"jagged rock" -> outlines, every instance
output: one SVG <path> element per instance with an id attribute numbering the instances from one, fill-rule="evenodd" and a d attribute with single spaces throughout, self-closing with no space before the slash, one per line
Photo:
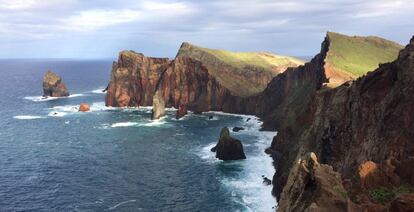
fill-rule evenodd
<path id="1" fill-rule="evenodd" d="M 61 77 L 49 70 L 48 70 L 44 76 L 43 79 L 43 96 L 46 97 L 60 97 L 69 96 L 69 94 L 68 90 Z"/>
<path id="2" fill-rule="evenodd" d="M 77 111 L 84 112 L 90 111 L 90 105 L 85 103 L 81 103 L 79 107 L 79 110 Z"/>
<path id="3" fill-rule="evenodd" d="M 181 119 L 179 118 L 184 117 L 187 113 L 187 107 L 188 106 L 183 105 L 179 106 L 179 107 L 176 113 L 176 119 Z"/>
<path id="4" fill-rule="evenodd" d="M 233 127 L 232 130 L 234 132 L 239 132 L 240 130 L 244 130 L 244 128 L 242 127 Z"/>
<path id="5" fill-rule="evenodd" d="M 163 99 L 160 95 L 159 92 L 156 92 L 153 97 L 153 102 L 152 115 L 152 119 L 155 120 L 160 118 L 164 116 L 165 114 L 165 103 Z"/>
<path id="6" fill-rule="evenodd" d="M 414 106 L 414 36 L 408 45 L 399 53 L 398 58 L 394 62 L 383 64 L 377 69 L 358 79 L 334 88 L 319 89 L 315 92 L 305 108 L 303 113 L 293 117 L 290 123 L 284 125 L 278 132 L 272 143 L 272 149 L 280 154 L 281 158 L 276 162 L 276 173 L 273 179 L 274 185 L 273 193 L 279 200 L 279 205 L 293 205 L 293 201 L 304 192 L 295 193 L 296 197 L 288 193 L 289 189 L 295 187 L 291 184 L 292 174 L 298 169 L 294 162 L 306 152 L 313 151 L 320 155 L 321 162 L 333 167 L 347 181 L 345 189 L 350 195 L 352 201 L 364 210 L 370 211 L 370 207 L 380 211 L 391 211 L 389 201 L 381 204 L 375 202 L 369 194 L 370 190 L 383 186 L 389 189 L 398 187 L 402 182 L 406 182 L 413 186 L 414 171 L 409 168 L 413 161 L 414 143 L 412 139 L 414 135 L 414 113 L 410 112 Z M 309 196 L 301 200 L 308 202 L 314 196 Z"/>
<path id="7" fill-rule="evenodd" d="M 273 54 L 266 52 L 253 52 L 239 53 L 227 51 L 203 48 L 186 42 L 183 42 L 177 54 L 177 57 L 185 57 L 202 62 L 205 67 L 209 70 L 209 74 L 214 76 L 215 80 L 231 92 L 234 96 L 245 97 L 259 93 L 265 89 L 267 85 L 273 77 L 285 71 L 287 67 L 296 67 L 304 62 L 295 58 Z M 251 61 L 260 61 L 259 63 Z"/>
<path id="8" fill-rule="evenodd" d="M 331 166 L 319 163 L 315 154 L 313 152 L 305 155 L 304 159 L 300 159 L 294 165 L 290 171 L 286 185 L 283 190 L 279 203 L 278 211 L 282 212 L 293 211 L 349 211 L 350 206 L 346 191 L 343 187 L 340 174 L 334 171 Z"/>
<path id="9" fill-rule="evenodd" d="M 152 104 L 153 98 L 158 81 L 161 75 L 169 66 L 171 62 L 168 58 L 158 58 L 146 57 L 142 54 L 131 51 L 122 51 L 119 55 L 118 62 L 113 63 L 110 81 L 107 88 L 107 92 L 105 100 L 106 106 L 121 107 L 129 106 L 133 107 L 142 106 L 151 106 Z"/>
<path id="10" fill-rule="evenodd" d="M 227 127 L 223 127 L 221 131 L 219 140 L 216 146 L 211 149 L 211 151 L 216 152 L 216 158 L 226 161 L 227 160 L 235 160 L 246 159 L 241 141 L 238 140 L 231 137 L 230 134 L 229 130 Z"/>
<path id="11" fill-rule="evenodd" d="M 391 202 L 389 211 L 396 212 L 410 212 L 414 211 L 414 194 L 405 194 L 398 196 Z"/>
<path id="12" fill-rule="evenodd" d="M 263 182 L 261 182 L 265 185 L 271 185 L 271 180 L 266 177 L 263 175 L 262 176 Z"/>

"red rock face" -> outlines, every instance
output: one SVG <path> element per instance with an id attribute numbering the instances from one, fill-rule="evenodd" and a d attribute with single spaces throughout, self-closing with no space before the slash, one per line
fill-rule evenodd
<path id="1" fill-rule="evenodd" d="M 179 106 L 179 107 L 176 113 L 176 119 L 179 119 L 183 117 L 187 114 L 188 110 L 187 112 L 187 106 L 183 105 Z"/>
<path id="2" fill-rule="evenodd" d="M 414 37 L 408 46 L 400 52 L 398 59 L 394 62 L 382 65 L 376 70 L 357 80 L 332 89 L 322 89 L 316 92 L 305 112 L 291 123 L 284 126 L 273 140 L 272 149 L 278 153 L 277 171 L 272 182 L 277 182 L 274 188 L 274 194 L 280 199 L 284 199 L 280 196 L 288 180 L 288 176 L 296 159 L 302 157 L 304 153 L 312 151 L 319 155 L 322 163 L 332 166 L 344 179 L 344 186 L 352 201 L 367 209 L 374 204 L 367 191 L 383 186 L 390 189 L 400 186 L 402 182 L 413 184 L 413 169 L 407 166 L 414 156 L 414 113 L 410 112 L 414 109 Z M 396 202 L 394 207 L 400 207 L 399 202 L 411 199 L 405 198 Z M 390 205 L 378 205 L 378 208 L 386 208 Z"/>
<path id="3" fill-rule="evenodd" d="M 206 67 L 202 65 L 202 63 L 189 58 L 181 57 L 177 57 L 173 62 L 169 68 L 162 74 L 157 89 L 164 98 L 167 107 L 172 107 L 179 108 L 180 106 L 188 108 L 190 110 L 197 112 L 201 112 L 213 110 L 222 110 L 226 97 L 230 96 L 229 91 L 218 83 L 213 76 L 210 75 Z"/>
<path id="4" fill-rule="evenodd" d="M 90 111 L 90 105 L 85 103 L 81 103 L 79 107 L 79 111 L 81 112 L 85 112 Z"/>
<path id="5" fill-rule="evenodd" d="M 43 78 L 43 96 L 46 97 L 60 97 L 69 96 L 69 94 L 68 90 L 61 77 L 49 70 L 50 71 L 47 71 Z"/>
<path id="6" fill-rule="evenodd" d="M 120 53 L 118 61 L 113 64 L 111 76 L 107 91 L 106 100 L 106 105 L 115 107 L 134 106 L 151 106 L 156 86 L 161 74 L 170 64 L 170 60 L 167 58 L 152 58 L 130 51 L 124 51 Z"/>

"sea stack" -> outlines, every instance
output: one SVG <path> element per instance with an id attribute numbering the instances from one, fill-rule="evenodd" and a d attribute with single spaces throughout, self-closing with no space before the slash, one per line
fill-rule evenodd
<path id="1" fill-rule="evenodd" d="M 67 88 L 65 84 L 63 83 L 62 78 L 50 70 L 48 70 L 44 76 L 43 79 L 43 96 L 46 97 L 60 97 L 69 96 L 69 93 Z"/>
<path id="2" fill-rule="evenodd" d="M 153 101 L 152 118 L 154 120 L 159 119 L 165 115 L 165 103 L 163 98 L 161 94 L 160 94 L 158 90 L 154 95 L 153 97 Z"/>
<path id="3" fill-rule="evenodd" d="M 223 127 L 220 133 L 220 138 L 217 144 L 211 151 L 216 152 L 216 158 L 226 161 L 229 160 L 235 160 L 246 159 L 246 157 L 243 150 L 243 146 L 241 142 L 241 141 L 238 140 L 231 137 L 229 129 L 227 127 Z"/>

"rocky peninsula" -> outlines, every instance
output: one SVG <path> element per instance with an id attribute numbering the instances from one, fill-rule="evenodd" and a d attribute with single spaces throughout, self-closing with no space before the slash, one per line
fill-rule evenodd
<path id="1" fill-rule="evenodd" d="M 177 107 L 177 118 L 182 117 L 189 110 L 199 113 L 211 110 L 242 114 L 255 115 L 263 119 L 263 130 L 277 130 L 278 134 L 266 152 L 273 157 L 276 170 L 272 183 L 274 187 L 273 192 L 279 203 L 278 211 L 409 211 L 414 205 L 412 190 L 414 175 L 408 167 L 414 157 L 412 143 L 414 124 L 411 111 L 414 106 L 414 37 L 404 49 L 399 44 L 376 37 L 348 36 L 329 31 L 321 45 L 321 51 L 310 61 L 302 65 L 298 60 L 287 57 L 270 56 L 264 53 L 240 57 L 238 53 L 203 48 L 187 43 L 183 43 L 175 59 L 152 58 L 130 51 L 121 51 L 118 62 L 114 62 L 106 98 L 106 106 L 153 106 L 153 119 L 163 117 L 165 107 Z M 270 57 L 279 62 L 271 65 L 259 60 L 264 57 Z M 239 59 L 254 56 L 254 63 Z M 390 194 L 383 199 L 384 193 Z"/>

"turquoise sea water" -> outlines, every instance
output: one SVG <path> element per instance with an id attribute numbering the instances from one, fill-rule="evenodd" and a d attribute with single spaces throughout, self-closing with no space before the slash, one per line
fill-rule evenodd
<path id="1" fill-rule="evenodd" d="M 0 211 L 271 211 L 276 202 L 271 195 L 271 186 L 262 185 L 262 174 L 271 178 L 274 172 L 271 158 L 264 154 L 264 149 L 269 146 L 274 132 L 258 132 L 260 123 L 255 117 L 241 116 L 211 112 L 200 115 L 191 114 L 180 120 L 174 120 L 175 111 L 171 109 L 167 112 L 168 116 L 160 121 L 150 121 L 150 108 L 129 108 L 119 109 L 105 107 L 103 89 L 108 82 L 112 61 L 40 60 L 0 60 Z M 243 141 L 247 160 L 230 162 L 217 161 L 210 149 L 217 142 L 220 129 L 225 126 L 231 127 L 241 126 L 247 129 L 231 135 Z M 71 97 L 42 100 L 42 76 L 49 68 L 62 76 L 71 93 Z M 77 113 L 77 106 L 83 102 L 91 104 L 91 111 L 86 113 Z"/>

